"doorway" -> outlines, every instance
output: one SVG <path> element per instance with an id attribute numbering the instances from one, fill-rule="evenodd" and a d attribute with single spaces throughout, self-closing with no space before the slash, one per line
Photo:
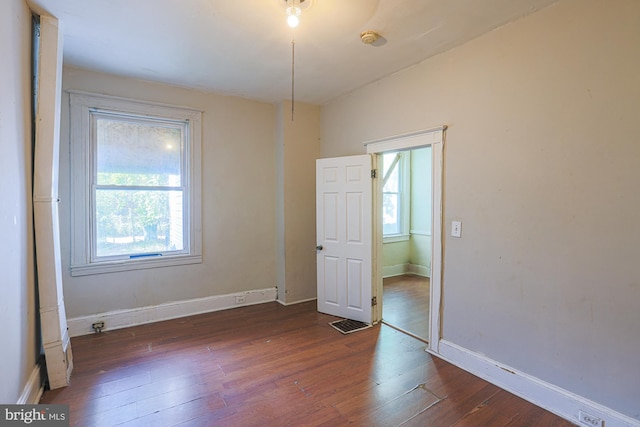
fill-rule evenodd
<path id="1" fill-rule="evenodd" d="M 430 213 L 427 220 L 430 224 L 430 240 L 429 271 L 421 271 L 420 275 L 429 277 L 427 304 L 419 309 L 424 315 L 428 331 L 427 337 L 419 337 L 428 343 L 427 350 L 433 353 L 439 353 L 439 344 L 441 337 L 440 315 L 441 305 L 441 286 L 443 242 L 442 235 L 442 205 L 444 138 L 445 125 L 435 128 L 389 137 L 364 143 L 367 153 L 374 155 L 374 167 L 382 173 L 383 154 L 393 152 L 405 152 L 429 147 L 430 151 L 430 160 L 424 160 L 421 167 L 416 168 L 421 172 L 431 179 L 424 178 L 431 191 L 430 197 L 426 196 L 430 202 L 425 209 Z M 373 322 L 381 321 L 386 322 L 383 313 L 385 303 L 383 279 L 385 275 L 384 263 L 383 202 L 383 179 L 377 179 L 374 187 L 373 197 L 374 201 L 373 220 L 375 227 L 373 239 L 373 299 L 381 302 L 374 307 Z M 430 168 L 424 163 L 430 163 Z M 425 334 L 420 330 L 419 335 Z"/>
<path id="2" fill-rule="evenodd" d="M 429 298 L 432 238 L 432 197 L 431 184 L 432 166 L 431 145 L 410 150 L 385 152 L 378 155 L 382 193 L 381 213 L 383 237 L 382 266 L 383 277 L 382 322 L 426 342 L 429 335 Z"/>

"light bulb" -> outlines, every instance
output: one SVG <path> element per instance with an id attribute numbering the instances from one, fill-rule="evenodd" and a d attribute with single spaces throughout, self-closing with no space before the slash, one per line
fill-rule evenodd
<path id="1" fill-rule="evenodd" d="M 292 28 L 296 28 L 299 24 L 299 17 L 301 13 L 301 9 L 296 5 L 295 1 L 292 1 L 290 6 L 288 6 L 286 10 L 287 18 L 287 24 Z"/>
<path id="2" fill-rule="evenodd" d="M 287 25 L 288 23 L 289 27 L 294 28 L 298 26 L 299 24 L 299 20 L 298 16 L 294 15 L 289 15 L 287 18 Z"/>

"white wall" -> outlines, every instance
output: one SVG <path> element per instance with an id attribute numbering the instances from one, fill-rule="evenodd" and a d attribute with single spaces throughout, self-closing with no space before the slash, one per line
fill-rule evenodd
<path id="1" fill-rule="evenodd" d="M 2 175 L 0 182 L 0 270 L 2 274 L 0 281 L 0 340 L 3 344 L 0 349 L 0 403 L 16 404 L 35 366 L 39 348 L 37 341 L 34 271 L 34 255 L 31 192 L 31 64 L 31 12 L 22 0 L 5 0 L 0 3 L 0 51 L 4 55 L 0 68 L 0 79 L 3 83 L 0 99 L 0 171 Z"/>
<path id="2" fill-rule="evenodd" d="M 364 153 L 362 142 L 443 124 L 447 124 L 444 167 L 444 210 L 443 335 L 446 340 L 601 404 L 630 417 L 640 420 L 640 371 L 639 367 L 640 283 L 637 267 L 640 201 L 640 146 L 638 142 L 640 101 L 640 3 L 636 0 L 565 0 L 443 54 L 331 102 L 323 108 L 322 157 Z M 462 239 L 450 238 L 447 232 L 453 219 L 462 221 Z"/>
<path id="3" fill-rule="evenodd" d="M 388 277 L 408 273 L 413 273 L 430 276 L 431 262 L 431 219 L 431 147 L 410 150 L 409 186 L 410 210 L 409 239 L 405 241 L 383 243 L 383 251 L 382 264 L 384 277 Z"/>
<path id="4" fill-rule="evenodd" d="M 431 188 L 432 182 L 431 151 L 431 147 L 426 147 L 411 151 L 411 219 L 410 232 L 411 236 L 410 245 L 410 264 L 421 267 L 421 270 L 430 272 L 431 266 L 431 255 L 432 233 L 431 227 L 432 217 L 432 193 Z"/>
<path id="5" fill-rule="evenodd" d="M 389 242 L 383 243 L 382 249 L 383 251 L 382 257 L 383 277 L 388 277 L 403 274 L 407 272 L 408 267 L 410 260 L 411 248 L 409 239 L 396 242 Z"/>
<path id="6" fill-rule="evenodd" d="M 192 107 L 203 111 L 202 176 L 202 194 L 203 264 L 76 277 L 69 276 L 70 228 L 68 93 L 63 94 L 60 170 L 60 218 L 64 290 L 67 313 L 70 318 L 118 310 L 157 305 L 164 303 L 251 290 L 276 287 L 276 153 L 275 134 L 276 110 L 273 105 L 234 97 L 223 96 L 160 84 L 69 68 L 65 68 L 63 75 L 63 90 L 80 90 L 155 102 Z"/>

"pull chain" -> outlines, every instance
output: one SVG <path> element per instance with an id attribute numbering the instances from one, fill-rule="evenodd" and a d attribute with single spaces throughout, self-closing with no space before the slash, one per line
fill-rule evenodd
<path id="1" fill-rule="evenodd" d="M 291 44 L 292 48 L 292 52 L 291 75 L 291 120 L 294 121 L 294 93 L 295 71 L 295 43 L 293 37 L 292 38 Z"/>

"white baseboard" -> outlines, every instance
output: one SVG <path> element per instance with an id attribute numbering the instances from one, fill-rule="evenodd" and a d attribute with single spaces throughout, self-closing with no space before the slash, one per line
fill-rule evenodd
<path id="1" fill-rule="evenodd" d="M 264 289 L 240 292 L 231 294 L 213 296 L 201 298 L 167 303 L 154 306 L 149 306 L 125 310 L 120 310 L 73 318 L 68 319 L 69 335 L 73 337 L 94 333 L 92 326 L 93 322 L 102 321 L 106 323 L 103 331 L 119 329 L 132 326 L 216 311 L 275 301 L 277 296 L 276 287 Z"/>
<path id="2" fill-rule="evenodd" d="M 423 266 L 421 265 L 409 264 L 409 274 L 414 274 L 420 276 L 426 277 L 430 277 L 431 275 L 431 271 L 430 267 Z"/>
<path id="3" fill-rule="evenodd" d="M 285 302 L 279 299 L 278 298 L 277 302 L 284 306 L 286 306 L 298 304 L 306 302 L 313 301 L 317 300 L 317 297 L 313 297 L 315 298 L 310 298 L 296 301 L 292 302 Z"/>
<path id="4" fill-rule="evenodd" d="M 578 411 L 583 411 L 604 421 L 604 427 L 640 427 L 640 421 L 597 403 L 510 367 L 501 364 L 481 354 L 472 351 L 442 339 L 439 344 L 439 353 L 432 353 L 436 356 L 440 357 L 465 370 L 496 385 L 501 388 L 576 424 L 581 425 L 578 419 Z"/>
<path id="5" fill-rule="evenodd" d="M 383 269 L 383 278 L 385 278 L 397 276 L 405 274 L 409 271 L 409 264 L 398 264 L 400 265 L 384 266 Z"/>
<path id="6" fill-rule="evenodd" d="M 29 377 L 21 395 L 16 403 L 20 405 L 27 404 L 35 404 L 39 403 L 39 402 L 44 390 L 44 384 L 42 380 L 41 365 L 36 365 L 33 370 Z"/>
<path id="7" fill-rule="evenodd" d="M 383 267 L 383 278 L 393 277 L 408 274 L 413 274 L 426 277 L 430 277 L 431 273 L 430 268 L 424 266 L 412 264 L 406 263 L 408 264 L 403 264 L 388 266 Z"/>

